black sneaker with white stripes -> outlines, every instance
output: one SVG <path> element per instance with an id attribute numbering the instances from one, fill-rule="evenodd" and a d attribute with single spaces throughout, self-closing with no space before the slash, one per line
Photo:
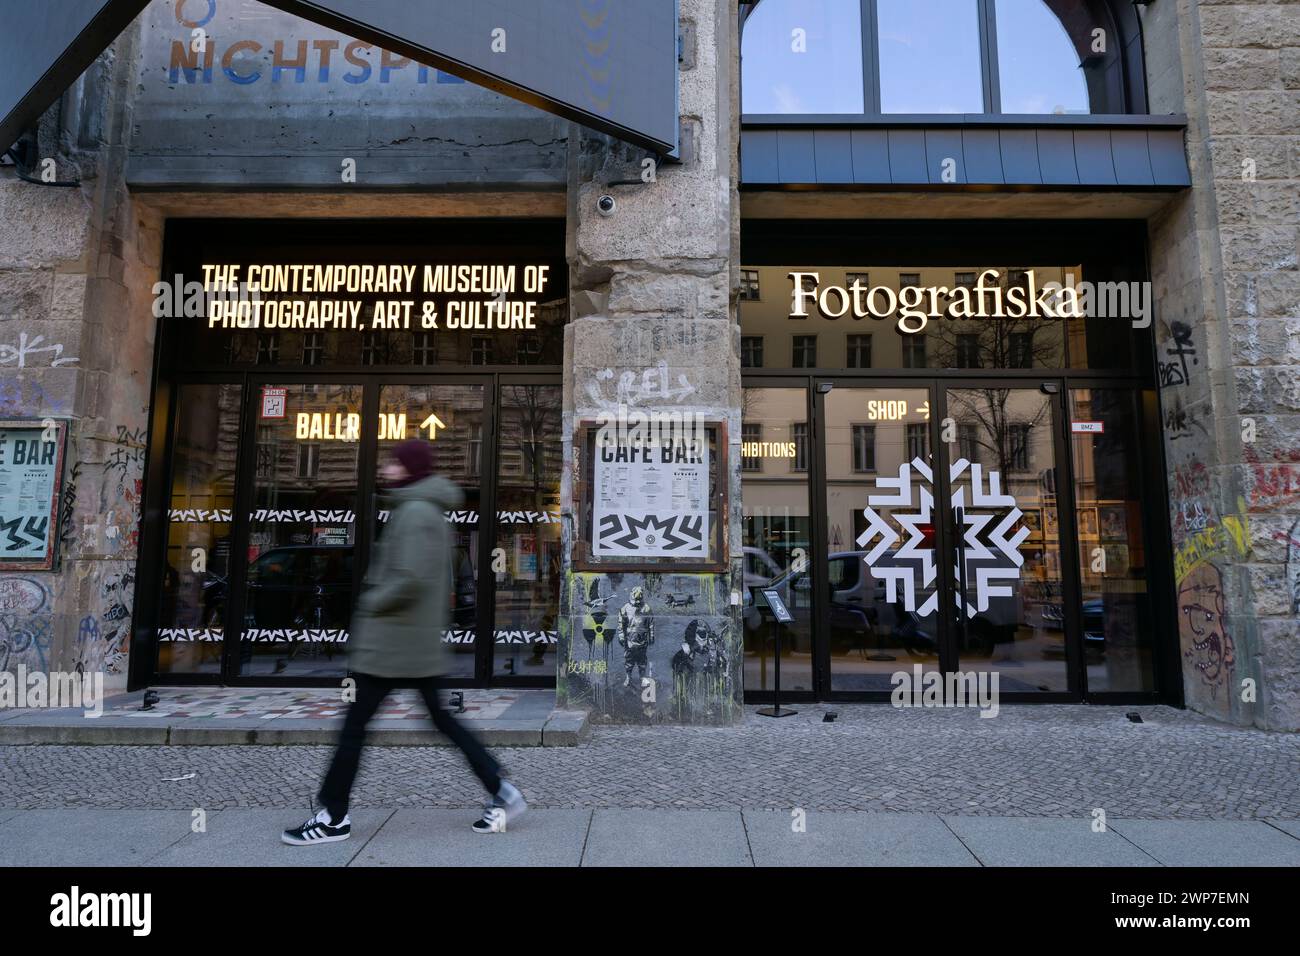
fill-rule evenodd
<path id="1" fill-rule="evenodd" d="M 472 829 L 479 833 L 505 832 L 508 823 L 516 819 L 526 811 L 527 805 L 522 793 L 511 783 L 503 780 L 497 793 L 486 807 L 482 816 L 472 824 Z"/>
<path id="2" fill-rule="evenodd" d="M 314 816 L 299 827 L 285 830 L 282 834 L 283 842 L 290 845 L 309 845 L 341 841 L 349 838 L 351 833 L 350 817 L 346 815 L 337 825 L 333 823 L 327 810 L 321 809 Z"/>

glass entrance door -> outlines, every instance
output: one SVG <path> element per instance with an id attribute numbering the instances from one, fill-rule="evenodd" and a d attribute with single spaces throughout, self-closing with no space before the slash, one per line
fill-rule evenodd
<path id="1" fill-rule="evenodd" d="M 488 375 L 390 376 L 342 382 L 250 376 L 239 382 L 181 384 L 177 389 L 170 463 L 170 498 L 156 613 L 157 679 L 304 684 L 334 683 L 347 672 L 351 617 L 374 541 L 383 536 L 390 510 L 378 476 L 385 457 L 400 441 L 418 437 L 433 444 L 436 472 L 461 486 L 465 501 L 447 513 L 453 547 L 447 566 L 429 571 L 452 575 L 447 626 L 437 637 L 452 650 L 450 680 L 463 686 L 542 685 L 553 682 L 560 572 L 559 486 L 562 466 L 559 386 L 551 376 Z"/>
<path id="2" fill-rule="evenodd" d="M 951 638 L 957 670 L 998 672 L 1000 693 L 1063 693 L 1077 689 L 1070 676 L 1074 655 L 1073 628 L 1063 610 L 1076 602 L 1066 600 L 1058 474 L 1059 395 L 1035 386 L 945 388 L 941 466 L 947 469 L 945 522 L 950 531 Z"/>
<path id="3" fill-rule="evenodd" d="M 1057 464 L 1063 456 L 1060 394 L 1052 384 L 964 385 L 906 380 L 888 386 L 824 381 L 816 388 L 815 427 L 825 506 L 819 537 L 817 638 L 822 693 L 888 693 L 898 672 L 998 671 L 1000 694 L 1077 693 L 1077 621 L 1065 611 L 1078 603 L 1064 587 L 1074 556 L 1061 548 L 1071 531 L 1063 528 Z"/>
<path id="4" fill-rule="evenodd" d="M 942 665 L 939 571 L 942 566 L 936 537 L 932 405 L 932 390 L 927 387 L 865 387 L 836 385 L 821 394 L 823 466 L 826 504 L 824 573 L 826 612 L 821 616 L 831 692 L 889 691 L 894 672 L 939 669 Z"/>

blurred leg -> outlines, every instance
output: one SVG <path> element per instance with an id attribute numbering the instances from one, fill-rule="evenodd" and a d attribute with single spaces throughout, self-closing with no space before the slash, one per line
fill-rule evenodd
<path id="1" fill-rule="evenodd" d="M 437 677 L 421 679 L 418 686 L 436 727 L 458 747 L 469 763 L 473 771 L 490 795 L 495 795 L 501 786 L 500 767 L 496 761 L 470 730 L 452 714 L 442 707 L 438 695 L 442 683 Z"/>
<path id="2" fill-rule="evenodd" d="M 318 800 L 329 812 L 332 820 L 339 821 L 347 812 L 350 794 L 358 768 L 367 724 L 392 688 L 392 681 L 363 674 L 353 674 L 356 684 L 356 698 L 349 707 L 334 755 L 321 787 Z"/>

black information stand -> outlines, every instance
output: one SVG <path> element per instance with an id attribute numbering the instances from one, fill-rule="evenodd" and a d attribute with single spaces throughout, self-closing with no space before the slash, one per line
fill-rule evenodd
<path id="1" fill-rule="evenodd" d="M 780 699 L 781 695 L 780 675 L 781 663 L 781 635 L 785 624 L 792 622 L 793 618 L 783 601 L 777 589 L 762 589 L 761 592 L 765 600 L 775 632 L 775 663 L 774 706 L 757 710 L 758 715 L 773 717 L 783 717 L 798 714 L 795 710 L 782 708 Z"/>

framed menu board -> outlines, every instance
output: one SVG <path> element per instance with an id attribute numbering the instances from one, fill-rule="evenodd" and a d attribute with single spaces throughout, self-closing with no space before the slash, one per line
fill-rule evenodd
<path id="1" fill-rule="evenodd" d="M 0 420 L 0 570 L 52 570 L 55 566 L 59 536 L 59 509 L 68 422 L 54 419 L 38 420 Z"/>
<path id="2" fill-rule="evenodd" d="M 664 427 L 636 428 L 582 425 L 575 446 L 579 451 L 580 534 L 575 549 L 575 567 L 586 570 L 715 571 L 726 570 L 726 441 L 724 424 L 687 421 L 682 428 L 676 422 Z"/>

